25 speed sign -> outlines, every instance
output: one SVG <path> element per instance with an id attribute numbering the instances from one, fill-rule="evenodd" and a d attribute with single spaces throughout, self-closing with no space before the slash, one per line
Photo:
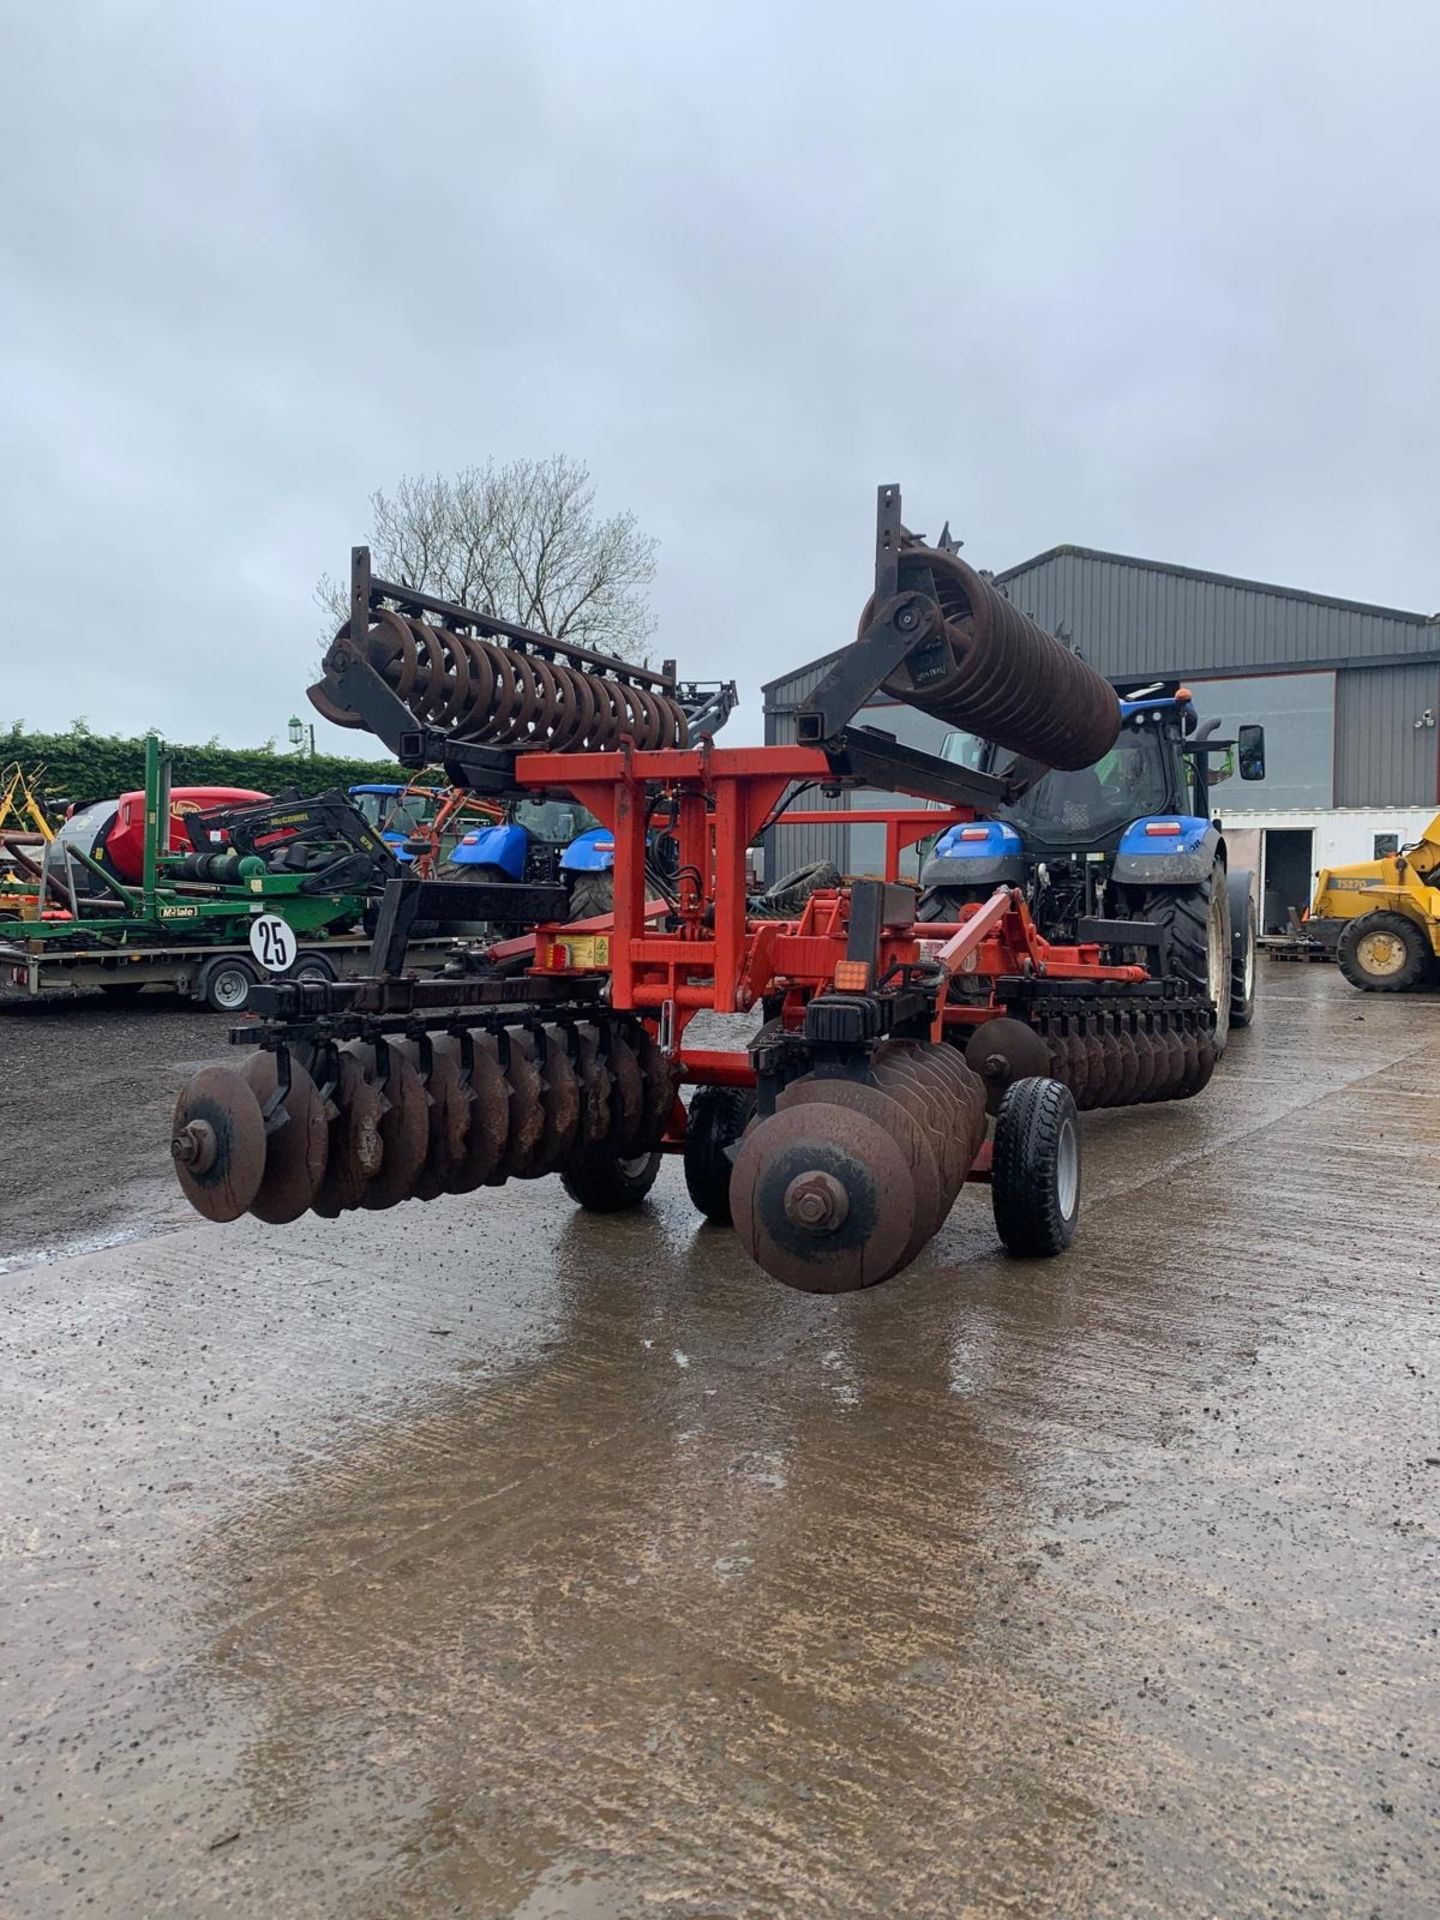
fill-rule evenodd
<path id="1" fill-rule="evenodd" d="M 284 919 L 277 915 L 266 912 L 252 920 L 249 935 L 249 944 L 252 952 L 261 966 L 271 973 L 286 973 L 294 963 L 298 950 L 298 942 L 295 932 Z"/>

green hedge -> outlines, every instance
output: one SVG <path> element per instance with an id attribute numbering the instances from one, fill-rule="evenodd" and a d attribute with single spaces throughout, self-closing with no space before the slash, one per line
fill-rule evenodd
<path id="1" fill-rule="evenodd" d="M 43 766 L 39 786 L 43 796 L 80 802 L 111 797 L 144 787 L 144 739 L 93 734 L 81 722 L 64 733 L 31 732 L 18 721 L 0 731 L 0 768 L 17 761 L 28 774 Z M 254 748 L 227 747 L 214 740 L 201 745 L 165 743 L 172 760 L 172 781 L 175 786 L 232 786 L 273 793 L 292 785 L 307 794 L 366 781 L 398 780 L 406 776 L 393 760 L 363 760 L 275 750 L 273 743 Z"/>

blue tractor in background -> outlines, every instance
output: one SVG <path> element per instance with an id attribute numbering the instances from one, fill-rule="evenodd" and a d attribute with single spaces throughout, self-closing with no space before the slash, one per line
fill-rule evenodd
<path id="1" fill-rule="evenodd" d="M 509 804 L 504 821 L 465 833 L 451 852 L 443 877 L 453 880 L 552 883 L 557 880 L 566 885 L 570 896 L 569 917 L 577 920 L 613 910 L 614 836 L 574 803 L 525 798 Z"/>
<path id="2" fill-rule="evenodd" d="M 1113 748 L 1094 766 L 1075 772 L 1050 771 L 988 820 L 953 827 L 938 836 L 921 868 L 921 920 L 953 921 L 965 905 L 987 899 L 1000 884 L 1021 888 L 1042 934 L 1057 941 L 1096 940 L 1117 960 L 1138 959 L 1159 977 L 1176 977 L 1207 993 L 1216 1007 L 1216 1045 L 1222 1049 L 1230 1026 L 1247 1026 L 1253 1013 L 1256 925 L 1250 872 L 1230 867 L 1221 826 L 1211 816 L 1210 787 L 1228 776 L 1236 747 L 1242 780 L 1264 778 L 1264 728 L 1244 725 L 1233 742 L 1214 738 L 1217 720 L 1201 725 L 1189 690 L 1175 681 L 1117 687 L 1123 725 Z M 945 757 L 985 772 L 1004 771 L 993 744 L 952 732 L 942 750 Z M 1211 769 L 1211 754 L 1226 754 L 1226 761 Z"/>

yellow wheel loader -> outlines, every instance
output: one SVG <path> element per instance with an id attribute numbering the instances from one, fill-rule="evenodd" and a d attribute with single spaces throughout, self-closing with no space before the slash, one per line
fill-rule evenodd
<path id="1" fill-rule="evenodd" d="M 1365 991 L 1401 991 L 1440 975 L 1440 816 L 1436 814 L 1417 843 L 1387 857 L 1320 871 L 1305 927 L 1307 934 L 1333 946 L 1340 969 L 1350 984 Z"/>

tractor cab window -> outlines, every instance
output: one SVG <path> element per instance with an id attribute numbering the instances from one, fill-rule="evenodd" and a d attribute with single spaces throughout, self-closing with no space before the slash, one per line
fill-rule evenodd
<path id="1" fill-rule="evenodd" d="M 1092 767 L 1072 772 L 1053 770 L 1003 812 L 1027 838 L 1041 844 L 1087 846 L 1123 827 L 1138 816 L 1168 810 L 1173 804 L 1170 788 L 1169 765 L 1160 729 L 1148 726 L 1123 729 L 1114 747 Z"/>

